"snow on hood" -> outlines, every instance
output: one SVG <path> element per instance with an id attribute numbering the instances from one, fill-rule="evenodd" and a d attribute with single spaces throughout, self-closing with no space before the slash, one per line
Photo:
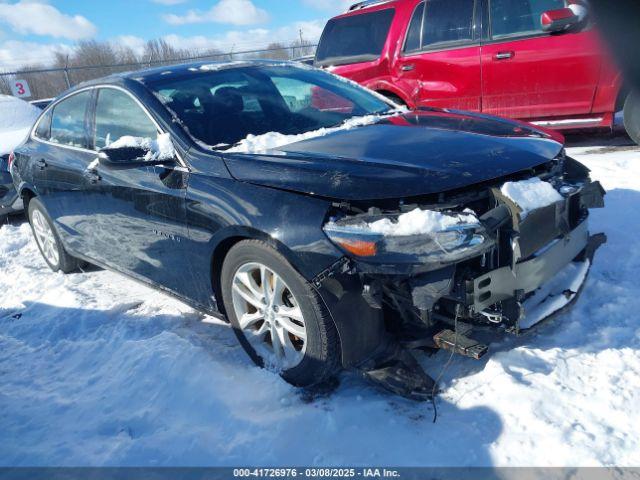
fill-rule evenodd
<path id="1" fill-rule="evenodd" d="M 260 135 L 256 135 L 250 134 L 233 147 L 227 150 L 227 152 L 251 153 L 261 153 L 287 145 L 314 138 L 325 136 L 336 132 L 348 130 L 358 127 L 374 124 L 381 120 L 402 114 L 402 109 L 389 114 L 354 117 L 346 121 L 338 127 L 324 128 L 294 135 L 287 135 L 277 132 L 271 132 Z"/>
<path id="2" fill-rule="evenodd" d="M 37 118 L 38 118 L 41 112 L 38 108 L 24 101 L 17 98 L 5 95 L 0 95 L 0 155 L 5 155 L 12 151 L 24 141 Z"/>
<path id="3" fill-rule="evenodd" d="M 522 181 L 516 182 L 508 182 L 503 185 L 501 189 L 501 193 L 511 200 L 523 210 L 521 217 L 524 218 L 532 211 L 538 209 L 543 208 L 563 200 L 563 198 L 557 190 L 549 183 L 543 181 L 536 177 Z"/>
<path id="4" fill-rule="evenodd" d="M 146 161 L 169 160 L 175 158 L 176 153 L 169 133 L 158 134 L 157 139 L 128 136 L 124 136 L 109 144 L 107 148 L 142 148 L 148 152 L 144 157 Z"/>

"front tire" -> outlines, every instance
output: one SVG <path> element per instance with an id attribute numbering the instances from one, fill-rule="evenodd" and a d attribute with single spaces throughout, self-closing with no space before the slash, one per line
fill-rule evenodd
<path id="1" fill-rule="evenodd" d="M 636 144 L 640 145 L 640 94 L 636 93 L 630 93 L 625 101 L 624 110 L 624 124 L 627 132 L 630 137 Z"/>
<path id="2" fill-rule="evenodd" d="M 29 222 L 38 247 L 47 265 L 55 272 L 60 271 L 64 273 L 70 273 L 77 270 L 80 266 L 80 261 L 67 253 L 62 244 L 51 219 L 42 203 L 36 197 L 29 201 L 28 212 Z"/>
<path id="3" fill-rule="evenodd" d="M 223 302 L 228 317 L 241 344 L 250 357 L 258 366 L 278 371 L 285 380 L 296 386 L 308 387 L 324 383 L 336 374 L 340 353 L 337 331 L 322 301 L 312 287 L 288 262 L 282 255 L 262 241 L 248 240 L 237 244 L 229 251 L 222 268 L 221 279 Z"/>

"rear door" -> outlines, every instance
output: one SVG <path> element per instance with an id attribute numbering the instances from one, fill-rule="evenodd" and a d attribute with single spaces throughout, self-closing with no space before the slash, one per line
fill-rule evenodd
<path id="1" fill-rule="evenodd" d="M 416 106 L 428 106 L 479 111 L 481 107 L 480 28 L 476 28 L 476 10 L 474 0 L 427 0 L 417 5 L 409 24 L 401 52 L 393 68 L 394 82 L 409 95 Z"/>
<path id="2" fill-rule="evenodd" d="M 573 33 L 549 34 L 541 30 L 541 14 L 546 11 L 565 7 L 565 0 L 486 0 L 490 26 L 487 40 L 482 48 L 483 94 L 483 111 L 487 113 L 522 119 L 586 114 L 590 113 L 599 78 L 601 59 L 595 36 L 589 30 Z"/>
<path id="3" fill-rule="evenodd" d="M 40 199 L 44 204 L 65 244 L 68 248 L 77 252 L 84 252 L 84 246 L 78 226 L 83 220 L 83 207 L 82 203 L 83 191 L 87 184 L 86 169 L 96 157 L 96 153 L 89 148 L 88 127 L 88 111 L 94 90 L 88 89 L 69 96 L 52 107 L 46 114 L 42 116 L 34 133 L 33 149 L 31 153 L 34 185 Z"/>

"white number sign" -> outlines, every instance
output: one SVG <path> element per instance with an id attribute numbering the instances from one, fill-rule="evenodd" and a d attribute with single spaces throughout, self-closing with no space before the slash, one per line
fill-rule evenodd
<path id="1" fill-rule="evenodd" d="M 31 97 L 30 89 L 28 83 L 24 80 L 15 80 L 11 86 L 13 95 L 20 98 L 27 98 Z"/>

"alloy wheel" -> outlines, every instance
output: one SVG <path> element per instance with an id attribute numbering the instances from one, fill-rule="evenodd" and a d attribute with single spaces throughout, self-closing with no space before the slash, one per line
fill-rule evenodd
<path id="1" fill-rule="evenodd" d="M 36 240 L 46 260 L 52 265 L 57 266 L 59 262 L 59 255 L 56 238 L 48 222 L 42 213 L 37 209 L 32 212 L 32 224 Z"/>
<path id="2" fill-rule="evenodd" d="M 282 371 L 296 367 L 304 358 L 307 341 L 307 331 L 301 308 L 289 287 L 279 275 L 265 265 L 258 263 L 248 263 L 239 267 L 234 276 L 232 286 L 233 307 L 241 329 L 245 337 L 255 351 L 263 360 L 266 367 Z"/>

